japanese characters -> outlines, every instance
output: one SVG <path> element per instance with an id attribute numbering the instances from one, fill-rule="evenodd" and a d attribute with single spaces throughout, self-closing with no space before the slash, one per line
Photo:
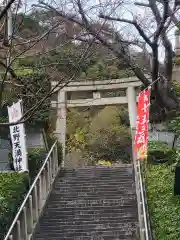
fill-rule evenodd
<path id="1" fill-rule="evenodd" d="M 19 172 L 22 171 L 28 171 L 27 162 L 27 156 L 25 140 L 25 135 L 24 124 L 20 123 L 20 124 L 10 126 L 10 131 L 12 146 L 12 152 L 14 169 Z M 18 102 L 14 104 L 10 107 L 8 107 L 9 122 L 16 122 L 21 119 L 22 115 L 21 106 L 21 101 L 18 101 Z"/>
<path id="2" fill-rule="evenodd" d="M 137 159 L 142 160 L 146 158 L 147 156 L 148 135 L 149 114 L 150 96 L 150 88 L 149 88 L 146 90 L 142 91 L 139 95 L 138 101 L 137 116 L 136 126 L 135 145 L 135 150 L 137 155 Z"/>

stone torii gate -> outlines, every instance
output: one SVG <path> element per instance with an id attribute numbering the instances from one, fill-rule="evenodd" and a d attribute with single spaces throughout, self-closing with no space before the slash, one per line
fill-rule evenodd
<path id="1" fill-rule="evenodd" d="M 62 144 L 63 148 L 63 154 L 65 157 L 66 126 L 67 108 L 74 107 L 78 107 L 107 105 L 124 104 L 128 104 L 128 109 L 131 129 L 136 127 L 136 105 L 138 93 L 137 90 L 142 84 L 138 78 L 134 77 L 128 77 L 130 78 L 117 79 L 98 81 L 73 82 L 68 83 L 65 87 L 58 92 L 56 101 L 51 101 L 52 107 L 57 109 L 56 135 L 58 139 Z M 113 90 L 125 90 L 123 96 L 113 97 L 102 97 L 102 91 L 111 91 Z M 77 98 L 79 99 L 68 99 L 68 93 L 76 93 L 78 92 L 82 92 L 86 94 L 90 93 L 93 95 L 89 98 L 83 99 Z M 56 82 L 52 82 L 52 87 L 58 83 Z"/>

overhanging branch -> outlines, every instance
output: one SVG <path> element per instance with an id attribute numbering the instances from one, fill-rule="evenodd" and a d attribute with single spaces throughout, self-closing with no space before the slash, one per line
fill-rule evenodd
<path id="1" fill-rule="evenodd" d="M 121 22 L 128 23 L 134 25 L 137 30 L 138 31 L 140 35 L 151 48 L 152 45 L 152 41 L 151 43 L 150 39 L 145 33 L 142 28 L 141 28 L 137 22 L 138 21 L 133 20 L 133 21 L 125 19 L 117 18 L 112 17 L 101 14 L 100 13 L 99 17 L 104 19 L 109 20 Z"/>
<path id="2" fill-rule="evenodd" d="M 0 16 L 0 20 L 4 17 L 8 10 L 15 1 L 16 0 L 9 0 L 8 2 L 2 11 L 1 10 Z"/>

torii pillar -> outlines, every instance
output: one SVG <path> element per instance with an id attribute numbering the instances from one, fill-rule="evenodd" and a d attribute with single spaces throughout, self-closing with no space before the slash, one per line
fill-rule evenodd
<path id="1" fill-rule="evenodd" d="M 64 167 L 64 162 L 66 143 L 66 120 L 67 114 L 66 97 L 66 91 L 62 90 L 60 90 L 58 94 L 58 104 L 57 113 L 56 130 L 56 135 L 58 140 L 62 145 L 62 153 L 63 157 L 62 162 L 62 167 Z"/>

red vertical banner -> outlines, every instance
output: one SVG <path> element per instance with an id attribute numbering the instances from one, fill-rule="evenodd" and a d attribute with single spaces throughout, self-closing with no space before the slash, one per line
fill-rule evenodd
<path id="1" fill-rule="evenodd" d="M 146 158 L 147 158 L 148 138 L 148 132 L 149 118 L 149 114 L 150 96 L 150 88 L 148 88 L 148 89 L 141 92 L 140 93 L 138 99 L 137 115 L 136 126 L 135 143 L 135 147 L 136 155 L 138 160 L 142 160 Z"/>

